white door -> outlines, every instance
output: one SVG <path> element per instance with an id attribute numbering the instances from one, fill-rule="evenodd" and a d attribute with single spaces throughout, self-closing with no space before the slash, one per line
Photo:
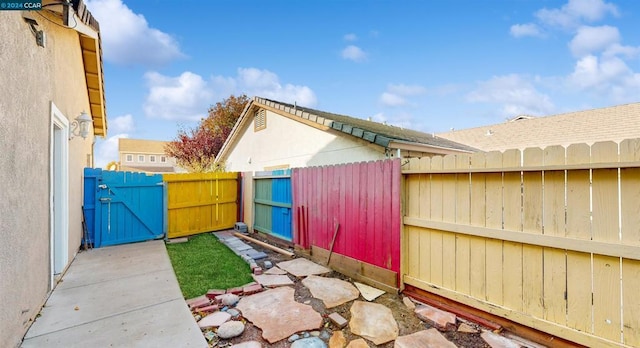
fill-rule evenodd
<path id="1" fill-rule="evenodd" d="M 53 286 L 53 276 L 62 272 L 67 264 L 68 256 L 69 202 L 68 169 L 69 163 L 68 154 L 69 132 L 69 126 L 67 118 L 51 103 L 51 173 L 50 178 L 51 196 L 50 200 L 52 222 L 51 220 L 51 250 L 52 288 Z"/>

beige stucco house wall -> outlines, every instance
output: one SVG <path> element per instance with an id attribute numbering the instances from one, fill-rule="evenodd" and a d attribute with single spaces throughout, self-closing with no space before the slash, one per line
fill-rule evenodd
<path id="1" fill-rule="evenodd" d="M 53 12 L 59 10 L 55 6 L 49 11 L 25 13 L 37 22 L 36 30 L 41 30 L 46 37 L 45 47 L 38 46 L 30 25 L 24 18 L 22 11 L 0 11 L 0 158 L 0 235 L 2 239 L 0 246 L 0 340 L 2 346 L 14 347 L 19 345 L 31 322 L 36 316 L 56 281 L 78 252 L 81 241 L 82 175 L 83 167 L 93 164 L 93 130 L 86 139 L 77 136 L 69 140 L 70 123 L 83 111 L 95 110 L 95 133 L 106 134 L 106 125 L 101 70 L 97 73 L 98 93 L 90 103 L 87 72 L 92 67 L 101 69 L 98 33 L 82 23 L 76 30 L 64 28 L 64 23 Z M 88 45 L 99 49 L 91 60 Z M 95 35 L 88 38 L 78 30 Z M 56 25 L 46 20 L 42 16 L 61 24 Z M 81 37 L 85 38 L 85 46 L 81 46 Z"/>
<path id="2" fill-rule="evenodd" d="M 168 143 L 167 141 L 140 139 L 120 138 L 118 141 L 118 170 L 153 173 L 164 173 L 187 172 L 179 166 L 177 166 L 175 157 L 168 156 L 165 152 L 165 148 Z"/>
<path id="3" fill-rule="evenodd" d="M 225 162 L 227 171 L 256 171 L 279 167 L 288 168 L 314 166 L 384 159 L 385 155 L 383 151 L 367 143 L 346 138 L 332 132 L 326 132 L 280 115 L 271 111 L 266 111 L 267 126 L 260 130 L 256 130 L 254 120 L 247 123 L 240 135 L 241 140 L 237 143 Z"/>
<path id="4" fill-rule="evenodd" d="M 405 157 L 431 156 L 435 154 L 468 153 L 475 150 L 467 146 L 443 139 L 439 139 L 428 134 L 384 124 L 292 105 L 276 101 L 255 97 L 245 108 L 217 157 L 216 161 L 225 164 L 226 171 L 258 171 L 287 168 L 318 166 L 378 160 L 400 156 Z"/>

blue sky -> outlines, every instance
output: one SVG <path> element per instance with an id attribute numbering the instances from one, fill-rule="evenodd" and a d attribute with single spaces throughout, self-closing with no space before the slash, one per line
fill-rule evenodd
<path id="1" fill-rule="evenodd" d="M 117 138 L 124 137 L 160 140 L 172 140 L 180 127 L 192 128 L 211 105 L 232 94 L 246 93 L 356 117 L 366 118 L 427 132 L 441 132 L 496 123 L 521 114 L 539 116 L 640 101 L 640 2 L 633 0 L 616 1 L 594 0 L 535 1 L 531 0 L 365 1 L 354 0 L 296 1 L 168 1 L 85 0 L 101 27 L 109 131 L 108 138 L 96 141 L 96 166 L 102 166 L 117 158 Z"/>

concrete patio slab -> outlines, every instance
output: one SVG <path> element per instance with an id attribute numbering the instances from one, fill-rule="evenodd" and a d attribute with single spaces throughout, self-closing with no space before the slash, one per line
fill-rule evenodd
<path id="1" fill-rule="evenodd" d="M 67 328 L 46 334 L 25 339 L 21 347 L 25 348 L 38 347 L 178 347 L 207 347 L 199 327 L 193 325 L 193 318 L 190 323 L 186 317 L 176 315 L 184 310 L 184 300 L 178 299 L 102 319 Z"/>
<path id="2" fill-rule="evenodd" d="M 176 279 L 163 241 L 147 242 L 95 249 L 78 254 L 60 283 L 50 296 L 37 319 L 26 334 L 22 347 L 57 346 L 63 347 L 84 346 L 180 346 L 207 347 L 206 343 L 183 298 Z"/>
<path id="3" fill-rule="evenodd" d="M 72 265 L 74 271 L 69 270 L 55 289 L 59 290 L 92 284 L 139 275 L 162 270 L 173 270 L 171 263 L 166 253 L 165 245 L 158 240 L 157 243 L 137 243 L 118 246 L 93 249 L 78 254 Z"/>

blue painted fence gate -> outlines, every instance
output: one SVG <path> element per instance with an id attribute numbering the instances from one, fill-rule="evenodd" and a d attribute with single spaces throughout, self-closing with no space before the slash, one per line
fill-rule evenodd
<path id="1" fill-rule="evenodd" d="M 137 242 L 162 238 L 165 234 L 165 187 L 161 175 L 150 175 L 143 173 L 107 171 L 96 168 L 84 168 L 84 212 L 88 232 L 84 239 L 96 248 L 105 246 Z"/>
<path id="2" fill-rule="evenodd" d="M 263 232 L 271 234 L 279 238 L 292 241 L 292 217 L 291 208 L 292 204 L 291 179 L 291 169 L 266 172 L 257 172 L 254 177 L 254 215 L 254 229 Z"/>

